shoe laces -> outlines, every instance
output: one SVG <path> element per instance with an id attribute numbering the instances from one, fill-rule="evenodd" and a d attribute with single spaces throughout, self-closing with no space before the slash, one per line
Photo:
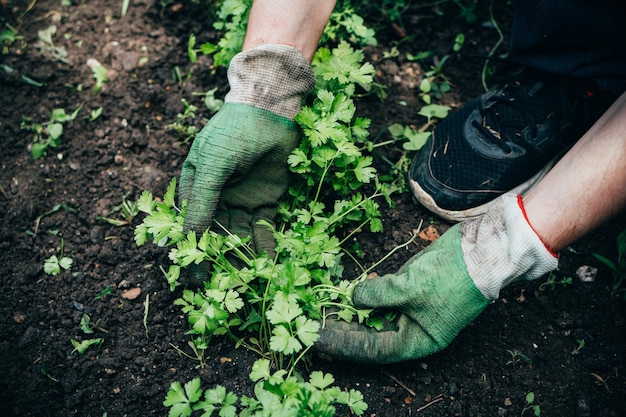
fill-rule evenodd
<path id="1" fill-rule="evenodd" d="M 480 109 L 480 120 L 472 119 L 472 125 L 481 132 L 483 137 L 506 152 L 512 152 L 512 146 L 519 145 L 529 140 L 533 141 L 538 135 L 538 125 L 546 122 L 551 113 L 559 112 L 564 98 L 560 96 L 558 89 L 547 87 L 546 83 L 538 80 L 524 79 L 517 76 L 508 81 L 503 80 L 487 94 Z"/>

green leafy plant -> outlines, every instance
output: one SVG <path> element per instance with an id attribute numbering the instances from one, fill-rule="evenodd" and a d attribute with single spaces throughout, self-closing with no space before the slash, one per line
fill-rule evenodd
<path id="1" fill-rule="evenodd" d="M 289 376 L 282 370 L 271 373 L 269 360 L 261 359 L 254 363 L 249 377 L 255 382 L 254 397 L 243 396 L 239 399 L 236 394 L 227 391 L 225 387 L 218 385 L 213 389 L 202 390 L 200 378 L 195 378 L 182 385 L 177 381 L 172 383 L 163 405 L 170 407 L 169 417 L 181 417 L 190 416 L 193 411 L 201 411 L 203 416 L 211 416 L 216 411 L 220 417 L 233 417 L 237 415 L 237 401 L 242 410 L 239 416 L 304 416 L 331 417 L 335 415 L 337 406 L 347 406 L 353 414 L 362 415 L 367 407 L 362 395 L 356 390 L 343 391 L 338 388 L 329 386 L 334 382 L 333 376 L 319 371 L 312 372 L 307 382 L 293 376 Z"/>
<path id="2" fill-rule="evenodd" d="M 183 98 L 181 100 L 184 106 L 184 111 L 177 114 L 177 120 L 167 126 L 168 128 L 176 133 L 182 144 L 186 143 L 195 137 L 198 132 L 198 130 L 193 123 L 195 119 L 198 108 Z"/>
<path id="3" fill-rule="evenodd" d="M 98 61 L 91 59 L 88 64 L 91 68 L 93 77 L 95 81 L 95 84 L 92 90 L 93 94 L 98 94 L 102 89 L 105 83 L 109 81 L 107 77 L 107 69 L 101 64 Z"/>
<path id="4" fill-rule="evenodd" d="M 92 109 L 89 115 L 85 117 L 89 122 L 92 122 L 98 119 L 102 115 L 103 109 L 102 107 L 97 107 L 99 108 Z"/>
<path id="5" fill-rule="evenodd" d="M 407 59 L 414 61 L 420 61 L 424 67 L 431 68 L 425 72 L 424 76 L 419 85 L 420 95 L 425 104 L 432 104 L 435 99 L 441 99 L 443 95 L 451 90 L 451 82 L 444 73 L 443 69 L 450 56 L 449 54 L 444 56 L 440 59 L 434 59 L 434 63 L 429 66 L 424 60 L 435 56 L 434 51 L 425 51 L 415 55 L 407 54 Z M 457 34 L 451 48 L 453 52 L 459 52 L 463 47 L 465 42 L 465 38 L 464 34 Z"/>
<path id="6" fill-rule="evenodd" d="M 63 134 L 64 128 L 63 124 L 72 121 L 76 118 L 82 107 L 80 105 L 73 113 L 67 114 L 63 108 L 56 108 L 51 112 L 49 120 L 43 123 L 31 123 L 30 119 L 23 117 L 21 124 L 21 129 L 28 130 L 34 133 L 34 141 L 31 152 L 34 159 L 38 159 L 47 154 L 48 148 L 56 148 L 61 142 L 61 137 Z"/>
<path id="7" fill-rule="evenodd" d="M 191 62 L 193 63 L 197 62 L 197 54 L 200 52 L 206 55 L 212 55 L 214 68 L 226 66 L 237 52 L 241 51 L 246 29 L 249 12 L 252 4 L 252 0 L 224 0 L 216 14 L 216 19 L 213 24 L 213 28 L 224 33 L 216 44 L 206 42 L 197 47 L 196 46 L 197 41 L 195 35 L 190 35 L 188 42 L 188 55 Z"/>
<path id="8" fill-rule="evenodd" d="M 528 364 L 532 364 L 532 359 L 526 355 L 521 352 L 520 350 L 515 349 L 513 350 L 507 350 L 507 351 L 511 356 L 511 360 L 507 361 L 506 365 L 513 364 L 513 365 L 521 362 L 522 361 Z"/>
<path id="9" fill-rule="evenodd" d="M 93 327 L 92 329 L 91 321 L 89 315 L 85 314 L 81 315 L 80 327 L 84 334 L 93 334 L 94 332 Z"/>
<path id="10" fill-rule="evenodd" d="M 217 43 L 204 42 L 198 47 L 195 35 L 190 35 L 188 42 L 188 56 L 192 63 L 197 62 L 197 54 L 213 55 L 213 64 L 214 68 L 226 66 L 234 56 L 241 50 L 247 26 L 248 15 L 252 4 L 252 0 L 226 0 L 222 2 L 213 25 L 214 29 L 223 32 L 223 35 Z M 343 40 L 355 45 L 376 45 L 375 31 L 364 24 L 364 19 L 357 13 L 356 8 L 350 0 L 344 0 L 332 13 L 322 36 L 321 44 L 334 43 Z"/>
<path id="11" fill-rule="evenodd" d="M 97 220 L 101 220 L 115 226 L 121 226 L 128 225 L 132 223 L 134 218 L 139 214 L 139 210 L 137 202 L 131 202 L 124 196 L 121 203 L 112 210 L 111 214 L 118 213 L 120 214 L 120 218 L 115 218 L 108 216 L 100 216 L 96 217 Z"/>
<path id="12" fill-rule="evenodd" d="M 546 281 L 541 284 L 538 289 L 540 291 L 551 290 L 555 290 L 556 286 L 559 285 L 565 286 L 573 284 L 573 280 L 571 277 L 567 277 L 557 278 L 555 274 L 551 272 L 548 277 Z"/>
<path id="13" fill-rule="evenodd" d="M 61 242 L 60 255 L 53 255 L 48 258 L 44 261 L 44 272 L 49 275 L 58 275 L 62 272 L 70 269 L 73 264 L 73 259 L 69 257 L 64 256 L 64 242 L 62 238 Z"/>
<path id="14" fill-rule="evenodd" d="M 176 203 L 176 181 L 172 179 L 162 199 L 157 199 L 148 191 L 143 191 L 136 206 L 146 217 L 135 229 L 135 240 L 138 246 L 149 242 L 168 248 L 171 265 L 161 269 L 172 291 L 180 286 L 179 276 L 190 266 L 204 264 L 210 266 L 203 288 L 185 289 L 175 302 L 187 317 L 189 324 L 190 346 L 201 367 L 204 363 L 204 353 L 214 336 L 226 335 L 242 346 L 257 353 L 262 357 L 254 366 L 251 378 L 256 383 L 257 399 L 241 397 L 242 415 L 316 415 L 334 415 L 333 403 L 347 405 L 355 414 L 362 414 L 366 407 L 359 392 L 345 392 L 329 387 L 333 376 L 314 373 L 307 383 L 299 374 L 298 365 L 308 357 L 308 352 L 318 338 L 319 324 L 330 317 L 365 322 L 370 310 L 358 311 L 351 303 L 352 289 L 376 264 L 352 281 L 343 279 L 342 256 L 350 256 L 358 265 L 358 259 L 346 247 L 358 231 L 367 226 L 374 232 L 382 230 L 378 198 L 391 203 L 391 194 L 400 189 L 394 179 L 384 182 L 377 178 L 372 156 L 366 155 L 370 121 L 355 115 L 354 96 L 372 93 L 374 68 L 370 63 L 363 63 L 363 52 L 352 48 L 348 42 L 342 41 L 333 48 L 319 47 L 311 65 L 317 77 L 317 86 L 294 120 L 302 127 L 303 137 L 300 146 L 288 157 L 288 164 L 294 175 L 287 194 L 279 207 L 279 226 L 261 223 L 272 231 L 276 242 L 275 254 L 271 257 L 254 253 L 247 245 L 249 239 L 233 235 L 226 231 L 182 232 L 187 202 Z M 197 61 L 197 53 L 212 53 L 215 65 L 224 65 L 240 48 L 236 44 L 244 30 L 250 1 L 231 0 L 223 2 L 217 27 L 227 29 L 219 45 L 197 47 L 195 36 L 189 37 L 188 50 L 190 61 Z M 199 410 L 209 415 L 219 408 L 220 415 L 231 415 L 233 401 L 220 387 L 202 392 L 199 382 L 191 381 L 184 385 L 174 382 L 165 403 L 172 416 L 187 415 Z M 340 20 L 356 29 L 360 21 L 345 14 Z M 270 375 L 270 367 L 278 370 Z M 361 191 L 367 184 L 369 192 Z"/>
<path id="15" fill-rule="evenodd" d="M 527 411 L 532 411 L 533 415 L 537 417 L 541 416 L 541 409 L 539 405 L 534 403 L 535 401 L 535 394 L 532 392 L 530 392 L 526 394 L 525 400 L 525 404 L 522 410 L 521 415 L 521 417 L 525 415 Z"/>
<path id="16" fill-rule="evenodd" d="M 124 17 L 126 16 L 127 12 L 131 2 L 131 0 L 123 0 L 122 3 L 121 12 L 121 16 Z"/>
<path id="17" fill-rule="evenodd" d="M 90 347 L 95 346 L 99 346 L 104 342 L 104 338 L 97 338 L 95 339 L 88 339 L 81 341 L 75 339 L 71 339 L 71 342 L 75 349 L 71 352 L 76 352 L 80 355 L 84 354 Z"/>
<path id="18" fill-rule="evenodd" d="M 626 230 L 623 230 L 618 236 L 616 240 L 617 248 L 617 257 L 616 261 L 612 260 L 605 256 L 598 254 L 594 254 L 592 255 L 612 270 L 613 281 L 609 289 L 613 295 L 623 292 L 626 299 Z"/>
<path id="19" fill-rule="evenodd" d="M 369 45 L 373 46 L 377 45 L 377 41 L 375 37 L 375 31 L 365 25 L 364 19 L 358 14 L 355 7 L 350 0 L 344 0 L 335 9 L 331 15 L 322 36 L 321 43 L 323 44 L 336 42 L 340 40 L 345 40 L 354 45 L 364 46 Z"/>
<path id="20" fill-rule="evenodd" d="M 67 51 L 64 47 L 55 45 L 53 38 L 57 31 L 57 25 L 52 25 L 44 29 L 38 31 L 38 38 L 36 46 L 41 52 L 44 55 L 52 59 L 68 64 L 68 55 Z"/>
<path id="21" fill-rule="evenodd" d="M 3 54 L 8 54 L 12 45 L 19 40 L 23 40 L 23 36 L 18 35 L 18 30 L 10 24 L 6 23 L 4 28 L 0 32 L 0 45 Z"/>
<path id="22" fill-rule="evenodd" d="M 584 339 L 577 339 L 576 341 L 578 344 L 571 352 L 572 355 L 576 355 L 580 353 L 580 352 L 586 345 L 586 343 Z"/>
<path id="23" fill-rule="evenodd" d="M 224 101 L 215 97 L 215 93 L 218 91 L 218 87 L 214 87 L 216 88 L 211 89 L 206 92 L 196 92 L 191 95 L 204 96 L 204 101 L 205 106 L 209 111 L 213 112 L 217 112 L 221 108 L 224 103 Z"/>
<path id="24" fill-rule="evenodd" d="M 111 294 L 112 293 L 112 289 L 110 285 L 109 285 L 106 287 L 93 298 L 96 300 L 98 300 L 103 298 L 106 296 Z"/>

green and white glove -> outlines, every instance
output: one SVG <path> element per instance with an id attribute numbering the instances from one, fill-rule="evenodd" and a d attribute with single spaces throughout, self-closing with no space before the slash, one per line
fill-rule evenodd
<path id="1" fill-rule="evenodd" d="M 291 46 L 274 44 L 262 46 L 241 52 L 232 59 L 228 72 L 230 90 L 225 99 L 225 104 L 197 135 L 182 168 L 180 178 L 180 198 L 189 200 L 184 227 L 185 231 L 194 230 L 200 233 L 210 227 L 221 232 L 212 222 L 217 221 L 230 232 L 242 236 L 252 236 L 252 246 L 257 251 L 272 251 L 274 247 L 273 237 L 267 229 L 256 225 L 257 221 L 263 219 L 273 223 L 276 212 L 278 200 L 287 189 L 289 173 L 287 163 L 288 154 L 298 145 L 299 129 L 292 119 L 300 111 L 302 99 L 314 89 L 315 77 L 309 64 L 299 50 Z"/>
<path id="2" fill-rule="evenodd" d="M 357 285 L 353 294 L 353 303 L 359 308 L 371 308 L 396 311 L 399 317 L 389 328 L 379 331 L 364 325 L 339 321 L 327 321 L 314 348 L 318 351 L 336 358 L 365 363 L 390 363 L 423 357 L 443 349 L 499 295 L 499 291 L 511 282 L 522 279 L 533 280 L 558 267 L 558 257 L 546 247 L 527 221 L 521 197 L 511 194 L 505 194 L 499 198 L 483 216 L 456 224 L 423 251 L 413 257 L 396 273 L 365 281 Z"/>

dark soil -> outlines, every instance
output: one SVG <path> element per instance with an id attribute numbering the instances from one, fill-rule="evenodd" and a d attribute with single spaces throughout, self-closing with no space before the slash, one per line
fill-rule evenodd
<path id="1" fill-rule="evenodd" d="M 218 98 L 228 91 L 224 71 L 211 72 L 208 56 L 193 66 L 186 56 L 186 40 L 194 32 L 203 41 L 219 39 L 199 6 L 149 0 L 134 0 L 125 19 L 120 17 L 121 1 L 81 0 L 62 7 L 60 1 L 0 1 L 1 23 L 18 28 L 21 37 L 0 56 L 1 63 L 15 69 L 12 74 L 0 69 L 0 201 L 3 206 L 0 227 L 0 416 L 167 416 L 167 410 L 162 404 L 170 383 L 200 376 L 205 388 L 219 383 L 239 394 L 251 395 L 250 368 L 257 356 L 223 339 L 211 345 L 204 369 L 175 349 L 188 350 L 187 321 L 173 301 L 180 293 L 171 293 L 158 267 L 168 264 L 166 251 L 149 245 L 138 249 L 133 242 L 133 225 L 115 227 L 97 218 L 101 216 L 120 217 L 114 210 L 125 198 L 133 202 L 145 188 L 161 196 L 171 178 L 177 177 L 190 143 L 182 144 L 168 126 L 183 109 L 181 97 L 200 107 L 202 119 L 211 117 L 200 96 L 191 95 L 218 87 Z M 338 387 L 360 389 L 369 405 L 367 416 L 531 416 L 523 411 L 526 394 L 533 391 L 542 416 L 626 416 L 626 332 L 624 296 L 611 295 L 612 273 L 592 256 L 595 252 L 616 259 L 615 235 L 626 227 L 623 215 L 563 252 L 557 277 L 574 277 L 573 284 L 539 292 L 540 281 L 513 285 L 444 351 L 427 358 L 390 366 L 363 366 L 314 358 L 311 368 L 333 373 Z M 367 49 L 368 58 L 377 68 L 378 82 L 389 87 L 386 100 L 366 96 L 358 104 L 360 114 L 372 118 L 374 136 L 391 122 L 420 124 L 418 86 L 425 68 L 406 59 L 406 54 L 432 50 L 439 59 L 448 54 L 456 34 L 464 32 L 467 42 L 461 53 L 452 53 L 443 70 L 454 85 L 443 101 L 456 107 L 481 92 L 482 60 L 474 55 L 486 55 L 498 39 L 496 31 L 484 24 L 489 14 L 480 1 L 477 23 L 466 23 L 452 6 L 439 16 L 426 8 L 414 6 L 401 15 L 407 35 L 387 24 L 378 27 L 379 46 Z M 406 241 L 422 219 L 442 233 L 451 225 L 432 216 L 405 194 L 397 197 L 397 206 L 384 212 L 385 233 L 359 237 L 368 264 L 376 261 L 390 249 Z M 24 117 L 35 123 L 45 122 L 54 108 L 63 108 L 69 113 L 83 105 L 77 120 L 66 123 L 61 145 L 37 161 L 31 155 L 32 133 L 19 128 Z M 87 338 L 80 329 L 80 318 L 86 311 L 98 328 L 92 337 L 104 337 L 104 343 L 78 356 L 69 340 Z M 37 31 L 57 25 L 53 41 L 69 53 L 65 64 L 36 46 Z M 59 253 L 63 241 L 65 253 L 75 259 L 72 269 L 54 277 L 43 272 L 44 259 Z M 87 59 L 95 58 L 111 71 L 100 94 L 92 94 L 94 83 Z M 391 272 L 429 242 L 423 240 L 391 257 L 378 272 Z M 575 271 L 585 264 L 600 268 L 594 283 L 582 283 Z M 383 53 L 402 40 L 398 57 L 382 60 Z M 124 289 L 141 288 L 141 295 L 133 301 L 121 297 Z M 91 122 L 84 117 L 100 106 L 103 116 Z M 38 88 L 20 81 L 24 75 L 46 85 Z M 144 329 L 144 303 L 149 295 L 149 309 Z M 171 76 L 177 67 L 183 75 L 182 83 Z M 577 340 L 584 340 L 585 346 L 576 355 Z M 506 28 L 509 12 L 498 15 Z M 95 299 L 107 286 L 112 294 Z"/>

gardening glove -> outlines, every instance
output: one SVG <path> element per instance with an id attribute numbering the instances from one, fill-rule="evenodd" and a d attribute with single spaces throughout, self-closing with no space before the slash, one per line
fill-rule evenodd
<path id="1" fill-rule="evenodd" d="M 533 280 L 558 267 L 558 257 L 546 247 L 527 221 L 521 197 L 511 194 L 505 194 L 499 198 L 483 216 L 456 224 L 423 251 L 413 257 L 396 273 L 364 281 L 355 287 L 352 300 L 357 308 L 370 308 L 396 311 L 399 317 L 386 329 L 379 331 L 361 324 L 338 321 L 327 321 L 315 346 L 318 351 L 336 358 L 366 363 L 390 363 L 423 357 L 443 349 L 499 295 L 499 291 L 511 282 L 522 279 Z"/>
<path id="2" fill-rule="evenodd" d="M 255 251 L 273 251 L 275 243 L 271 232 L 266 227 L 256 226 L 261 219 L 273 222 L 276 212 L 278 200 L 287 189 L 289 173 L 287 163 L 288 154 L 298 145 L 299 131 L 292 118 L 300 111 L 302 99 L 315 87 L 315 77 L 307 61 L 298 49 L 285 45 L 272 44 L 250 49 L 236 55 L 230 63 L 228 78 L 231 89 L 225 98 L 225 104 L 197 135 L 182 168 L 180 178 L 180 197 L 189 201 L 183 231 L 196 230 L 199 234 L 210 227 L 219 232 L 224 232 L 213 224 L 214 219 L 231 233 L 244 237 L 252 236 L 251 245 Z"/>

